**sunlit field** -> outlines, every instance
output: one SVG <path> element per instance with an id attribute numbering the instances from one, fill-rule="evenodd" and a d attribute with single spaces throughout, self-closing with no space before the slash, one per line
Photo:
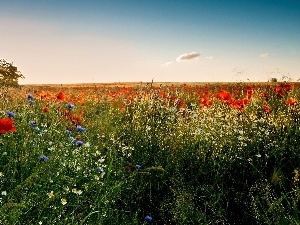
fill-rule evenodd
<path id="1" fill-rule="evenodd" d="M 177 224 L 282 224 L 293 225 L 300 224 L 300 91 L 298 83 L 235 83 L 185 84 L 159 83 L 68 85 L 22 86 L 18 88 L 1 89 L 0 110 L 0 224 L 40 224 L 80 225 L 87 224 L 119 225 L 150 224 L 166 225 Z"/>

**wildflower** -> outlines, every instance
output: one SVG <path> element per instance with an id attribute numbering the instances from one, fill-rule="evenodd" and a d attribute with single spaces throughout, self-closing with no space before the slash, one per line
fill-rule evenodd
<path id="1" fill-rule="evenodd" d="M 30 121 L 29 124 L 30 126 L 36 128 L 38 126 L 36 122 L 34 121 Z"/>
<path id="2" fill-rule="evenodd" d="M 65 99 L 65 94 L 63 92 L 59 92 L 57 96 L 57 100 L 61 101 Z"/>
<path id="3" fill-rule="evenodd" d="M 76 146 L 78 146 L 78 147 L 83 145 L 85 143 L 82 141 L 76 141 Z"/>
<path id="4" fill-rule="evenodd" d="M 263 105 L 262 107 L 267 114 L 269 114 L 271 112 L 271 108 L 267 105 Z"/>
<path id="5" fill-rule="evenodd" d="M 2 195 L 7 195 L 7 192 L 6 191 L 2 191 L 1 194 Z"/>
<path id="6" fill-rule="evenodd" d="M 67 129 L 66 131 L 65 129 L 65 134 L 70 135 L 73 133 L 71 131 Z"/>
<path id="7" fill-rule="evenodd" d="M 132 167 L 131 165 L 126 165 L 125 168 L 126 171 L 131 171 Z"/>
<path id="8" fill-rule="evenodd" d="M 136 169 L 141 169 L 141 165 L 137 164 L 136 163 L 136 167 L 135 165 Z"/>
<path id="9" fill-rule="evenodd" d="M 83 126 L 77 125 L 76 130 L 80 132 L 85 132 L 86 130 L 86 128 L 81 127 Z"/>
<path id="10" fill-rule="evenodd" d="M 202 98 L 200 100 L 202 107 L 203 108 L 209 106 L 213 105 L 212 104 L 212 101 L 210 100 L 206 97 Z"/>
<path id="11" fill-rule="evenodd" d="M 298 101 L 297 100 L 293 98 L 290 98 L 288 99 L 284 102 L 288 105 L 296 105 L 294 104 Z"/>
<path id="12" fill-rule="evenodd" d="M 3 176 L 3 172 L 0 172 L 0 177 Z"/>
<path id="13" fill-rule="evenodd" d="M 248 87 L 247 90 L 247 99 L 250 99 L 252 96 L 253 92 L 254 92 L 252 87 Z"/>
<path id="14" fill-rule="evenodd" d="M 80 195 L 82 194 L 82 190 L 78 190 L 75 188 L 73 188 L 72 191 L 74 193 Z"/>
<path id="15" fill-rule="evenodd" d="M 34 98 L 32 94 L 28 93 L 27 96 L 28 101 L 29 100 L 33 100 Z"/>
<path id="16" fill-rule="evenodd" d="M 222 90 L 220 91 L 219 92 L 218 98 L 223 101 L 227 101 L 231 100 L 231 96 L 230 92 L 229 92 Z"/>
<path id="17" fill-rule="evenodd" d="M 98 170 L 98 173 L 103 173 L 105 171 L 101 168 L 96 169 Z"/>
<path id="18" fill-rule="evenodd" d="M 8 110 L 6 110 L 6 114 L 9 118 L 13 118 L 17 115 L 16 114 Z"/>
<path id="19" fill-rule="evenodd" d="M 283 95 L 283 91 L 282 87 L 276 87 L 273 89 L 276 94 L 278 97 L 282 97 Z"/>
<path id="20" fill-rule="evenodd" d="M 49 198 L 55 197 L 54 196 L 54 194 L 52 190 L 51 192 L 47 194 Z"/>
<path id="21" fill-rule="evenodd" d="M 35 104 L 35 102 L 33 100 L 29 99 L 28 102 L 30 106 L 31 104 L 31 106 Z"/>
<path id="22" fill-rule="evenodd" d="M 66 105 L 69 110 L 73 110 L 75 107 L 73 104 L 69 103 L 66 104 L 68 105 Z"/>
<path id="23" fill-rule="evenodd" d="M 145 218 L 145 219 L 147 222 L 151 222 L 152 221 L 152 217 L 149 215 L 148 214 Z"/>
<path id="24" fill-rule="evenodd" d="M 39 157 L 41 161 L 45 162 L 49 161 L 49 158 L 47 156 L 43 155 L 42 155 Z"/>
<path id="25" fill-rule="evenodd" d="M 62 205 L 68 204 L 67 203 L 67 202 L 66 198 L 62 198 L 61 201 Z"/>
<path id="26" fill-rule="evenodd" d="M 0 135 L 1 133 L 12 132 L 16 132 L 16 127 L 14 127 L 13 120 L 10 118 L 4 118 L 0 119 Z"/>
<path id="27" fill-rule="evenodd" d="M 49 108 L 48 107 L 44 107 L 43 106 L 42 111 L 47 113 L 48 111 L 49 113 Z"/>
<path id="28" fill-rule="evenodd" d="M 268 100 L 269 98 L 269 94 L 267 92 L 263 92 L 262 95 L 265 100 Z"/>

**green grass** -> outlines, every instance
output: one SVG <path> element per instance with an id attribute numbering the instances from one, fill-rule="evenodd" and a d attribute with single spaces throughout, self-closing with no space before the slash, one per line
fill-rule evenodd
<path id="1" fill-rule="evenodd" d="M 296 85 L 290 92 L 285 92 L 283 97 L 278 97 L 271 87 L 264 85 L 255 87 L 255 92 L 243 111 L 237 110 L 214 97 L 212 106 L 202 108 L 195 89 L 188 90 L 182 87 L 139 87 L 124 94 L 124 90 L 111 88 L 93 90 L 93 94 L 100 96 L 98 101 L 88 97 L 88 92 L 83 106 L 74 101 L 75 109 L 71 112 L 77 115 L 83 112 L 83 126 L 87 132 L 77 132 L 74 124 L 65 118 L 66 101 L 45 101 L 35 98 L 35 104 L 30 107 L 25 96 L 15 94 L 26 90 L 9 90 L 0 101 L 0 118 L 4 118 L 6 109 L 17 114 L 13 119 L 18 132 L 0 134 L 0 224 L 59 224 L 63 225 L 100 224 L 250 224 L 300 224 L 300 107 L 297 103 L 291 107 L 284 102 L 292 97 L 300 101 L 300 91 Z M 168 95 L 182 98 L 186 104 L 186 108 L 180 108 L 177 101 L 173 101 L 160 95 L 161 90 Z M 240 92 L 244 86 L 237 87 L 226 86 L 232 94 L 236 90 L 236 96 L 242 96 L 245 92 Z M 119 95 L 112 106 L 109 90 L 115 90 Z M 69 140 L 70 137 L 79 139 L 79 135 L 85 145 L 79 146 Z M 272 110 L 268 115 L 262 108 L 263 103 L 269 105 Z M 263 91 L 269 92 L 270 96 L 268 102 L 260 96 Z M 120 107 L 124 99 L 132 98 L 131 104 Z M 36 121 L 41 132 L 29 125 L 30 121 Z M 211 87 L 210 92 L 216 92 L 222 85 Z M 144 219 L 149 214 L 153 219 L 150 223 Z M 41 108 L 46 106 L 50 109 L 48 113 L 43 112 Z M 40 160 L 41 155 L 47 156 L 49 161 Z M 65 134 L 66 127 L 71 130 L 73 134 Z M 76 96 L 77 91 L 69 90 L 70 94 Z M 204 93 L 204 89 L 198 87 Z"/>

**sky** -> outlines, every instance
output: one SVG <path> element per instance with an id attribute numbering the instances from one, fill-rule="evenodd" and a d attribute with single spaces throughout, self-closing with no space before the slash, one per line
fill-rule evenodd
<path id="1" fill-rule="evenodd" d="M 285 76 L 294 81 L 300 80 L 300 0 L 135 0 L 23 0 L 0 1 L 0 58 L 13 63 L 26 78 L 19 80 L 19 84 L 57 84 L 80 83 L 141 82 L 212 82 L 266 81 L 273 77 L 280 79 Z"/>

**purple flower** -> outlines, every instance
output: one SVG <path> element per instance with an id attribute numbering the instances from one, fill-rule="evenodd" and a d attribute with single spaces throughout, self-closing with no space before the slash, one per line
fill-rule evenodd
<path id="1" fill-rule="evenodd" d="M 36 128 L 38 126 L 36 122 L 34 121 L 30 121 L 29 124 L 30 126 Z"/>
<path id="2" fill-rule="evenodd" d="M 103 169 L 99 167 L 97 170 L 98 170 L 98 173 L 103 173 L 105 171 Z"/>
<path id="3" fill-rule="evenodd" d="M 79 125 L 77 125 L 76 130 L 80 132 L 85 132 L 86 130 L 86 128 L 84 128 Z"/>
<path id="4" fill-rule="evenodd" d="M 76 107 L 72 104 L 71 103 L 67 103 L 67 105 L 66 105 L 69 110 L 71 110 L 75 108 Z"/>
<path id="5" fill-rule="evenodd" d="M 16 114 L 8 110 L 6 110 L 6 113 L 9 118 L 13 118 L 17 115 Z"/>
<path id="6" fill-rule="evenodd" d="M 136 164 L 135 168 L 136 166 L 136 169 L 141 169 L 142 166 L 138 164 Z"/>
<path id="7" fill-rule="evenodd" d="M 76 141 L 76 145 L 79 146 L 81 146 L 85 143 L 82 141 Z"/>
<path id="8" fill-rule="evenodd" d="M 41 161 L 45 162 L 49 161 L 49 158 L 47 156 L 43 155 L 42 155 L 39 157 Z"/>
<path id="9" fill-rule="evenodd" d="M 28 101 L 29 100 L 33 100 L 34 98 L 32 94 L 28 93 L 27 96 Z"/>
<path id="10" fill-rule="evenodd" d="M 69 130 L 65 130 L 65 132 L 67 135 L 71 135 L 73 133 Z"/>
<path id="11" fill-rule="evenodd" d="M 148 215 L 145 217 L 145 219 L 147 222 L 151 222 L 152 221 L 152 217 Z"/>
<path id="12" fill-rule="evenodd" d="M 31 99 L 29 99 L 28 102 L 30 105 L 34 105 L 36 103 Z"/>

